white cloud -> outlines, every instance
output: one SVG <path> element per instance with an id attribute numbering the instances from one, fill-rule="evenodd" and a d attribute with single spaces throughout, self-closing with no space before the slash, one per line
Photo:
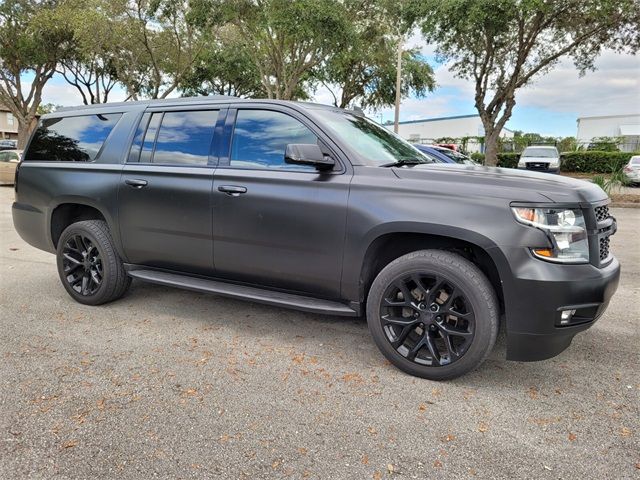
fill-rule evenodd
<path id="1" fill-rule="evenodd" d="M 557 112 L 574 113 L 578 116 L 623 114 L 640 112 L 640 57 L 626 54 L 617 54 L 611 51 L 605 51 L 596 63 L 597 70 L 580 77 L 575 67 L 569 59 L 565 59 L 553 70 L 529 86 L 522 89 L 516 97 L 519 105 L 541 108 Z"/>
<path id="2" fill-rule="evenodd" d="M 76 88 L 68 83 L 60 76 L 56 76 L 43 87 L 43 103 L 53 103 L 54 105 L 69 106 L 76 106 L 82 104 L 82 97 Z M 125 91 L 121 88 L 115 87 L 109 95 L 109 101 L 112 102 L 124 101 L 126 97 Z"/>

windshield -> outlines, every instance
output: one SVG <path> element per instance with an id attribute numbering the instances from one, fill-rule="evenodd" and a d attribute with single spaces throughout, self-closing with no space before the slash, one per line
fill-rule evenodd
<path id="1" fill-rule="evenodd" d="M 434 163 L 431 159 L 395 134 L 366 118 L 332 110 L 319 109 L 314 112 L 337 137 L 355 151 L 367 165 L 380 166 L 398 162 L 405 162 Z"/>
<path id="2" fill-rule="evenodd" d="M 553 158 L 558 157 L 558 153 L 556 149 L 546 148 L 526 148 L 522 154 L 522 157 L 536 157 Z"/>
<path id="3" fill-rule="evenodd" d="M 464 155 L 447 148 L 437 148 L 436 150 L 441 153 L 445 155 L 449 158 L 457 162 L 458 163 L 466 163 L 464 162 L 468 160 L 468 157 Z"/>

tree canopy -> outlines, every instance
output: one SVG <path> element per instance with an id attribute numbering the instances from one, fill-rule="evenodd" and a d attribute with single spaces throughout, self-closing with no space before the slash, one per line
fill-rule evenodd
<path id="1" fill-rule="evenodd" d="M 637 49 L 640 12 L 637 0 L 482 0 L 411 0 L 408 16 L 420 25 L 425 41 L 436 46 L 438 56 L 460 77 L 472 80 L 475 86 L 474 101 L 484 126 L 488 164 L 497 164 L 497 142 L 500 132 L 510 117 L 516 104 L 516 92 L 554 67 L 562 57 L 570 56 L 581 73 L 594 68 L 594 61 L 604 48 L 622 49 L 632 47 Z"/>
<path id="2" fill-rule="evenodd" d="M 66 19 L 59 8 L 61 2 L 54 0 L 43 2 L 36 0 L 5 0 L 0 5 L 0 103 L 6 106 L 17 119 L 19 129 L 18 144 L 20 149 L 25 145 L 30 126 L 35 118 L 42 99 L 42 92 L 46 82 L 55 74 L 58 63 L 70 55 L 73 43 L 73 35 Z"/>

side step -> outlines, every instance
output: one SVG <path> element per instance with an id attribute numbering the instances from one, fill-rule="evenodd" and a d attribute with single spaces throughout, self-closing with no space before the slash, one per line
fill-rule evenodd
<path id="1" fill-rule="evenodd" d="M 357 316 L 356 311 L 342 303 L 299 295 L 273 291 L 247 286 L 228 283 L 185 275 L 145 269 L 131 269 L 126 273 L 134 278 L 153 283 L 196 291 L 212 293 L 233 298 L 245 299 L 261 303 L 316 313 L 344 316 Z"/>

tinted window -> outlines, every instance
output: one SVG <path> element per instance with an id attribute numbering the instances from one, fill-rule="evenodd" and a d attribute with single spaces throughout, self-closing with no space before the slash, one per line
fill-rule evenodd
<path id="1" fill-rule="evenodd" d="M 129 153 L 128 162 L 138 162 L 139 160 L 142 144 L 150 117 L 150 113 L 145 113 L 142 118 L 139 124 Z"/>
<path id="2" fill-rule="evenodd" d="M 148 123 L 148 127 L 145 134 L 142 146 L 142 150 L 140 156 L 139 161 L 143 163 L 147 163 L 151 162 L 152 154 L 155 141 L 162 116 L 162 113 L 154 113 Z"/>
<path id="3" fill-rule="evenodd" d="M 43 120 L 37 129 L 33 137 L 28 150 L 25 155 L 25 160 L 40 161 L 75 161 L 86 162 L 95 160 L 108 136 L 122 115 L 118 114 L 108 114 L 88 115 L 72 117 L 54 118 Z"/>
<path id="4" fill-rule="evenodd" d="M 218 114 L 217 110 L 204 111 L 164 112 L 159 132 L 156 139 L 155 150 L 153 156 L 153 163 L 172 164 L 207 164 L 214 133 L 214 129 Z"/>
<path id="5" fill-rule="evenodd" d="M 230 159 L 230 166 L 238 168 L 256 168 L 306 170 L 315 171 L 314 167 L 288 164 L 285 163 L 284 158 L 285 149 L 287 144 L 317 144 L 317 138 L 310 130 L 297 120 L 285 114 L 279 112 L 262 110 L 238 110 L 233 136 Z"/>

